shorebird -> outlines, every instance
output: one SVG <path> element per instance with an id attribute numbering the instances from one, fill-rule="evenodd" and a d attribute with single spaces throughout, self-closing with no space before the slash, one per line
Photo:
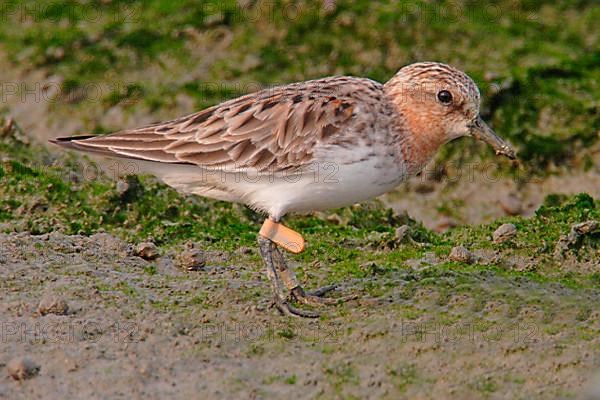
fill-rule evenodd
<path id="1" fill-rule="evenodd" d="M 281 224 L 281 218 L 290 213 L 303 213 L 349 205 L 375 197 L 389 191 L 410 176 L 418 173 L 433 157 L 441 145 L 462 136 L 470 136 L 485 141 L 499 154 L 514 159 L 515 153 L 511 146 L 492 131 L 480 116 L 480 91 L 471 78 L 453 67 L 438 62 L 420 62 L 403 67 L 385 84 L 359 77 L 335 76 L 266 89 L 234 99 L 177 119 L 101 136 L 81 136 L 57 138 L 51 142 L 65 147 L 109 156 L 134 159 L 141 172 L 153 174 L 177 190 L 220 200 L 242 203 L 267 215 L 257 239 L 274 295 L 274 304 L 283 314 L 315 318 L 319 313 L 293 306 L 294 301 L 310 305 L 333 304 L 338 300 L 322 297 L 332 286 L 306 293 L 279 251 L 278 245 L 293 252 L 304 250 L 304 240 L 300 234 Z"/>

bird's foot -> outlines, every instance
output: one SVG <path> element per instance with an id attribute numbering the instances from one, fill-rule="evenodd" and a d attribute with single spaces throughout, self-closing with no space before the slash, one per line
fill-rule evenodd
<path id="1" fill-rule="evenodd" d="M 290 301 L 287 299 L 283 299 L 276 294 L 273 301 L 272 306 L 276 307 L 283 315 L 295 317 L 314 318 L 319 318 L 320 314 L 316 312 L 297 308 L 290 304 Z"/>
<path id="2" fill-rule="evenodd" d="M 291 304 L 292 301 L 296 301 L 304 305 L 314 306 L 333 305 L 356 299 L 356 295 L 349 296 L 338 298 L 327 298 L 321 297 L 335 289 L 336 289 L 336 285 L 329 285 L 306 293 L 303 288 L 298 286 L 291 290 L 289 298 L 284 298 L 278 293 L 275 294 L 272 306 L 277 308 L 283 315 L 297 317 L 312 318 L 316 318 L 320 317 L 320 313 L 314 311 L 301 309 L 296 307 Z"/>
<path id="3" fill-rule="evenodd" d="M 336 285 L 330 285 L 315 290 L 313 291 L 305 292 L 301 286 L 297 286 L 291 290 L 291 296 L 297 301 L 306 305 L 318 306 L 327 305 L 333 305 L 356 299 L 356 295 L 342 297 L 340 298 L 324 298 L 323 296 L 331 291 L 336 289 Z"/>

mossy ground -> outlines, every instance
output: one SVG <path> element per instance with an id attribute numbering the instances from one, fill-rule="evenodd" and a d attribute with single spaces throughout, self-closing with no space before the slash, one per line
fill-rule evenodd
<path id="1" fill-rule="evenodd" d="M 115 357 L 111 364 L 99 347 L 87 372 L 99 382 L 114 380 L 114 390 L 147 380 L 161 394 L 205 393 L 261 397 L 292 393 L 318 398 L 381 397 L 550 397 L 573 396 L 600 359 L 597 304 L 600 297 L 600 231 L 586 234 L 559 257 L 555 245 L 576 223 L 600 219 L 600 201 L 586 194 L 548 196 L 532 217 L 504 217 L 486 224 L 457 226 L 444 233 L 435 233 L 407 215 L 396 213 L 376 201 L 316 215 L 290 217 L 285 221 L 307 238 L 308 251 L 288 258 L 307 287 L 336 283 L 362 300 L 330 308 L 315 322 L 281 319 L 264 304 L 269 294 L 260 259 L 254 248 L 262 216 L 242 206 L 181 195 L 148 177 L 125 177 L 129 190 L 118 190 L 115 176 L 134 171 L 136 165 L 122 160 L 100 166 L 72 154 L 52 152 L 35 141 L 48 127 L 19 119 L 33 128 L 22 133 L 17 125 L 0 132 L 0 228 L 7 251 L 0 287 L 7 290 L 1 311 L 6 318 L 27 318 L 27 308 L 51 282 L 61 282 L 57 290 L 81 306 L 68 320 L 86 329 L 71 345 L 79 362 L 88 363 L 89 344 L 100 343 Z M 597 169 L 600 114 L 598 9 L 593 1 L 563 2 L 505 1 L 491 6 L 483 2 L 237 2 L 101 1 L 75 2 L 56 0 L 47 2 L 10 2 L 1 7 L 0 50 L 28 88 L 36 71 L 59 82 L 59 91 L 43 101 L 49 121 L 78 120 L 87 131 L 100 133 L 121 128 L 118 123 L 152 113 L 154 119 L 177 117 L 182 106 L 198 109 L 267 86 L 335 74 L 355 74 L 385 81 L 403 64 L 424 59 L 445 61 L 466 70 L 482 88 L 485 118 L 518 148 L 522 166 L 517 170 L 501 162 L 497 174 L 518 182 L 559 172 Z M 138 329 L 131 344 L 147 358 L 155 357 L 170 365 L 170 373 L 156 367 L 150 375 L 120 374 L 126 350 L 108 336 L 113 322 L 135 322 Z M 152 239 L 164 256 L 152 263 L 129 259 L 96 243 L 102 231 L 133 244 Z M 477 161 L 496 162 L 484 147 L 466 140 L 444 148 L 436 161 L 442 169 Z M 175 272 L 172 256 L 190 241 L 210 255 L 208 272 Z M 53 361 L 55 348 L 43 343 L 3 341 L 6 351 L 39 351 Z M 501 223 L 514 223 L 518 235 L 504 244 L 493 244 L 491 235 Z M 479 257 L 473 265 L 448 260 L 448 253 L 456 245 L 465 246 Z M 3 82 L 4 114 L 22 105 L 10 82 Z M 468 199 L 459 198 L 437 206 L 443 214 L 468 205 Z M 158 385 L 166 375 L 186 389 L 179 392 Z M 409 224 L 411 240 L 397 240 L 395 230 Z M 191 371 L 200 370 L 209 388 L 197 384 Z M 112 121 L 104 116 L 117 110 L 126 117 Z M 63 378 L 63 365 L 49 369 Z M 249 334 L 230 331 L 243 326 Z"/>
<path id="2" fill-rule="evenodd" d="M 117 192 L 117 184 L 92 162 L 78 159 L 71 155 L 53 155 L 40 146 L 23 143 L 15 139 L 13 131 L 6 133 L 0 147 L 5 156 L 0 169 L 1 189 L 0 218 L 5 232 L 26 231 L 37 234 L 59 231 L 64 233 L 89 235 L 102 230 L 134 243 L 150 240 L 166 249 L 181 246 L 190 241 L 199 243 L 202 248 L 232 251 L 241 247 L 255 246 L 257 231 L 263 217 L 244 206 L 190 196 L 186 197 L 161 184 L 151 177 L 125 176 L 128 190 Z M 573 197 L 549 196 L 532 218 L 507 217 L 486 225 L 457 227 L 442 235 L 432 232 L 406 215 L 398 215 L 376 201 L 312 216 L 291 216 L 285 220 L 294 229 L 303 232 L 309 243 L 309 249 L 294 258 L 304 263 L 318 261 L 325 264 L 333 264 L 331 279 L 347 277 L 364 278 L 377 271 L 399 270 L 407 259 L 420 259 L 428 254 L 445 259 L 453 246 L 464 245 L 473 251 L 484 250 L 492 251 L 497 259 L 515 260 L 505 272 L 510 273 L 513 269 L 539 279 L 549 278 L 584 284 L 594 284 L 594 270 L 577 271 L 572 269 L 557 270 L 563 259 L 556 259 L 555 246 L 560 236 L 568 234 L 572 225 L 590 220 L 600 220 L 600 204 L 585 193 Z M 568 256 L 578 263 L 595 263 L 600 249 L 600 233 L 596 231 L 586 235 L 570 249 Z M 492 243 L 492 232 L 503 223 L 512 223 L 517 227 L 518 235 L 505 244 Z M 394 231 L 402 225 L 409 225 L 413 242 L 399 241 Z M 495 263 L 468 268 L 493 270 L 502 273 Z M 459 263 L 445 263 L 443 268 L 462 269 Z M 130 161 L 116 160 L 115 168 Z"/>
<path id="3" fill-rule="evenodd" d="M 45 69 L 60 77 L 60 91 L 48 97 L 56 115 L 62 116 L 77 110 L 89 131 L 102 132 L 119 127 L 104 126 L 98 115 L 116 105 L 131 112 L 141 109 L 157 112 L 176 108 L 179 94 L 192 97 L 196 108 L 205 107 L 261 87 L 335 74 L 352 74 L 385 81 L 402 65 L 419 60 L 443 60 L 468 72 L 480 85 L 484 95 L 484 115 L 494 127 L 518 147 L 520 158 L 529 173 L 542 173 L 549 164 L 564 164 L 578 168 L 589 167 L 589 147 L 597 141 L 600 127 L 600 79 L 597 20 L 599 11 L 594 1 L 551 2 L 503 1 L 491 6 L 484 2 L 336 2 L 308 1 L 297 3 L 288 1 L 239 3 L 234 1 L 174 2 L 163 0 L 141 1 L 98 1 L 78 2 L 53 0 L 46 2 L 22 1 L 8 2 L 2 9 L 4 17 L 0 30 L 0 41 L 10 60 L 27 69 Z M 471 143 L 446 149 L 445 158 L 466 152 L 472 156 L 482 148 Z"/>
<path id="4" fill-rule="evenodd" d="M 14 130 L 5 134 L 0 145 L 4 157 L 0 169 L 0 224 L 3 233 L 30 232 L 40 238 L 29 250 L 19 250 L 19 262 L 50 266 L 25 287 L 9 262 L 3 286 L 12 293 L 27 293 L 25 302 L 34 302 L 37 293 L 48 288 L 47 279 L 62 283 L 58 292 L 86 305 L 90 297 L 64 280 L 93 291 L 105 315 L 136 327 L 134 342 L 142 326 L 141 318 L 168 318 L 160 328 L 151 328 L 158 339 L 177 325 L 177 336 L 185 337 L 185 355 L 192 351 L 200 360 L 242 351 L 249 363 L 266 362 L 264 372 L 247 378 L 242 370 L 230 376 L 227 393 L 270 395 L 295 391 L 313 381 L 318 389 L 310 397 L 363 396 L 371 385 L 379 385 L 377 393 L 390 396 L 423 394 L 422 390 L 444 393 L 448 390 L 468 396 L 515 393 L 566 395 L 578 392 L 584 374 L 577 381 L 568 377 L 569 371 L 594 366 L 598 345 L 596 304 L 600 300 L 599 277 L 600 231 L 588 233 L 559 257 L 554 251 L 557 240 L 579 222 L 600 219 L 600 204 L 585 193 L 570 197 L 550 196 L 532 218 L 510 217 L 485 225 L 456 227 L 443 234 L 432 232 L 406 215 L 398 215 L 377 201 L 333 211 L 322 215 L 290 217 L 287 222 L 307 238 L 308 250 L 290 259 L 302 281 L 308 286 L 340 283 L 343 291 L 358 295 L 360 300 L 328 309 L 317 323 L 283 320 L 266 307 L 270 289 L 262 278 L 262 263 L 256 252 L 240 250 L 254 247 L 261 216 L 241 206 L 180 195 L 149 177 L 125 177 L 129 189 L 124 192 L 93 163 L 65 154 L 54 156 L 38 145 L 23 144 Z M 68 250 L 65 255 L 82 252 L 83 261 L 42 261 L 70 246 L 48 244 L 48 233 L 73 235 L 112 234 L 133 245 L 150 239 L 158 244 L 162 257 L 159 262 L 128 261 L 99 245 L 84 251 L 91 244 L 77 245 L 80 250 Z M 218 257 L 209 258 L 209 273 L 174 273 L 173 258 L 188 242 Z M 560 379 L 549 389 L 543 374 L 533 379 L 521 361 L 546 352 L 555 355 L 537 359 L 538 364 L 561 369 Z M 439 362 L 469 371 L 455 376 L 456 385 L 439 385 L 431 363 Z M 289 346 L 300 347 L 303 355 L 321 366 L 321 372 L 311 378 L 312 367 L 304 363 L 277 372 L 281 361 L 295 362 L 296 352 L 289 353 Z M 492 232 L 504 222 L 514 223 L 519 233 L 511 240 L 499 245 L 491 241 Z M 479 256 L 474 264 L 449 261 L 448 254 L 455 245 L 464 245 Z M 511 367 L 499 373 L 497 363 L 480 363 L 481 349 L 498 360 L 515 358 Z M 77 325 L 74 331 L 82 330 L 80 346 L 92 337 L 106 337 L 109 326 L 92 333 Z M 408 224 L 412 240 L 398 240 L 395 229 Z M 89 271 L 98 271 L 98 262 L 106 272 L 89 276 Z M 408 355 L 415 362 L 397 364 Z M 80 310 L 77 318 L 87 318 L 88 311 Z M 360 361 L 350 354 L 361 353 Z M 384 352 L 392 346 L 395 353 Z"/>

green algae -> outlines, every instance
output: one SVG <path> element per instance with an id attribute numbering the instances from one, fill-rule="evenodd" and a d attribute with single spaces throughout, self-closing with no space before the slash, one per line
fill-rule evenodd
<path id="1" fill-rule="evenodd" d="M 544 174 L 547 167 L 556 164 L 579 168 L 589 167 L 589 148 L 597 142 L 600 127 L 599 96 L 598 10 L 593 1 L 557 2 L 500 1 L 492 6 L 482 2 L 336 2 L 329 6 L 315 0 L 297 3 L 287 1 L 238 3 L 234 1 L 174 2 L 163 0 L 120 2 L 54 0 L 45 2 L 12 1 L 3 6 L 3 22 L 0 26 L 0 41 L 16 68 L 42 69 L 63 78 L 61 93 L 51 105 L 58 114 L 89 116 L 118 105 L 131 112 L 141 109 L 153 111 L 168 110 L 172 118 L 176 116 L 176 99 L 181 93 L 191 97 L 198 109 L 263 87 L 334 74 L 354 74 L 385 81 L 403 65 L 419 60 L 440 60 L 456 65 L 473 76 L 483 91 L 483 114 L 498 132 L 515 144 L 527 174 Z M 477 158 L 483 147 L 464 141 L 443 151 L 440 161 L 459 158 Z M 86 129 L 98 133 L 110 130 L 91 117 Z"/>
<path id="2" fill-rule="evenodd" d="M 567 287 L 597 287 L 597 271 L 590 270 L 562 269 L 563 259 L 555 256 L 555 245 L 560 237 L 569 233 L 572 225 L 589 220 L 600 220 L 600 206 L 597 200 L 583 193 L 575 196 L 549 196 L 532 217 L 505 217 L 488 224 L 453 228 L 443 234 L 437 234 L 405 215 L 399 215 L 375 201 L 331 211 L 326 214 L 287 217 L 286 221 L 293 228 L 302 232 L 308 243 L 307 251 L 292 257 L 302 265 L 298 269 L 299 278 L 325 279 L 324 284 L 347 279 L 369 280 L 377 277 L 398 275 L 410 284 L 443 286 L 448 278 L 457 284 L 471 282 L 482 274 L 539 282 L 557 282 Z M 120 179 L 127 184 L 127 190 L 119 192 L 116 183 L 89 161 L 78 159 L 69 153 L 52 154 L 39 145 L 23 143 L 6 134 L 0 143 L 0 150 L 4 156 L 0 177 L 0 220 L 3 232 L 26 231 L 37 234 L 59 231 L 64 233 L 89 235 L 103 230 L 133 243 L 151 240 L 164 250 L 177 249 L 192 240 L 204 248 L 231 252 L 242 247 L 254 248 L 262 216 L 242 206 L 191 196 L 183 196 L 151 177 L 128 175 Z M 600 246 L 600 232 L 596 231 L 585 235 L 568 249 L 566 256 L 574 263 L 595 263 Z M 472 265 L 448 260 L 451 247 L 463 245 L 473 252 L 492 252 L 493 256 L 480 258 Z M 494 230 L 503 223 L 513 223 L 517 228 L 517 235 L 507 243 L 495 244 L 491 239 Z M 395 234 L 396 228 L 408 225 L 410 240 L 397 238 Z M 365 290 L 381 295 L 390 289 L 365 283 Z M 248 255 L 240 258 L 241 262 L 261 263 L 257 256 Z M 324 265 L 329 271 L 326 277 L 321 277 L 320 271 Z M 148 268 L 147 274 L 156 274 L 156 268 Z"/>

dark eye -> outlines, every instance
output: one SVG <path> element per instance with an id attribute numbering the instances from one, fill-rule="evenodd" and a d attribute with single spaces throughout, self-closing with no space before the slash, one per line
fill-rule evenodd
<path id="1" fill-rule="evenodd" d="M 452 98 L 452 94 L 449 91 L 445 90 L 441 90 L 443 91 L 438 92 L 437 97 L 440 102 L 447 104 L 451 102 L 453 97 Z"/>

